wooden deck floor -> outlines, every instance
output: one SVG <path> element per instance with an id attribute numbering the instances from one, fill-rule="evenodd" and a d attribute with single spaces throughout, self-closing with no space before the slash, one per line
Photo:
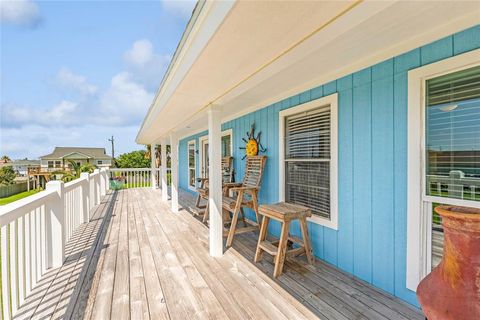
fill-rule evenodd
<path id="1" fill-rule="evenodd" d="M 287 260 L 283 275 L 276 280 L 271 279 L 273 268 L 272 260 L 267 254 L 260 264 L 252 263 L 257 234 L 251 233 L 236 237 L 233 248 L 228 249 L 222 258 L 211 258 L 208 254 L 208 228 L 191 216 L 193 197 L 185 193 L 181 194 L 181 204 L 183 208 L 178 214 L 173 214 L 165 203 L 160 202 L 160 192 L 149 189 L 129 189 L 109 194 L 94 212 L 94 219 L 81 227 L 68 247 L 68 257 L 64 266 L 49 273 L 18 312 L 16 318 L 52 319 L 167 319 L 312 319 L 316 318 L 327 319 L 424 319 L 419 311 L 324 263 L 318 261 L 315 266 L 308 265 L 304 259 Z"/>

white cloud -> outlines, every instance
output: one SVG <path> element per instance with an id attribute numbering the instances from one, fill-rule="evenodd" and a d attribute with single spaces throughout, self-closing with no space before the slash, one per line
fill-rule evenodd
<path id="1" fill-rule="evenodd" d="M 153 51 L 153 46 L 150 41 L 146 39 L 135 41 L 131 48 L 124 53 L 124 58 L 127 63 L 138 66 L 142 67 L 149 63 L 155 59 L 155 55 Z"/>
<path id="2" fill-rule="evenodd" d="M 171 55 L 159 55 L 154 52 L 153 44 L 148 39 L 141 39 L 134 42 L 131 48 L 130 48 L 124 53 L 123 57 L 128 69 L 133 76 L 134 80 L 141 83 L 151 90 L 155 90 L 158 86 L 167 68 L 171 58 Z"/>
<path id="3" fill-rule="evenodd" d="M 69 126 L 78 124 L 84 116 L 78 111 L 78 104 L 64 99 L 63 101 L 46 110 L 42 109 L 23 106 L 12 105 L 4 106 L 2 109 L 2 118 L 6 122 L 2 124 L 2 131 L 4 127 L 19 127 L 30 124 L 35 124 L 49 126 L 53 125 L 57 126 Z"/>
<path id="4" fill-rule="evenodd" d="M 109 88 L 102 97 L 100 101 L 100 109 L 103 115 L 104 115 L 103 120 L 107 123 L 116 125 L 138 123 L 140 122 L 153 99 L 153 94 L 149 92 L 140 84 L 134 81 L 131 74 L 127 72 L 121 72 L 113 77 Z"/>
<path id="5" fill-rule="evenodd" d="M 57 75 L 57 82 L 63 87 L 72 89 L 78 92 L 83 95 L 92 95 L 96 93 L 98 89 L 97 87 L 93 85 L 88 82 L 86 77 L 79 75 L 75 74 L 68 69 L 63 67 L 59 71 Z"/>
<path id="6" fill-rule="evenodd" d="M 0 20 L 3 22 L 9 23 L 21 26 L 33 27 L 38 25 L 41 20 L 39 12 L 38 7 L 33 1 L 29 0 L 0 0 Z"/>
<path id="7" fill-rule="evenodd" d="M 196 1 L 188 0 L 163 0 L 162 3 L 165 10 L 171 13 L 189 17 L 191 15 L 196 3 Z"/>

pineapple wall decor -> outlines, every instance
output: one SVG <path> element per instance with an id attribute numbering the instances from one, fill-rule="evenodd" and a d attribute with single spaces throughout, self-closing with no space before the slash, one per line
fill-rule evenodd
<path id="1" fill-rule="evenodd" d="M 242 139 L 245 143 L 245 147 L 240 147 L 240 149 L 245 150 L 245 154 L 242 159 L 242 160 L 246 158 L 248 156 L 256 156 L 260 152 L 264 153 L 267 149 L 263 147 L 260 140 L 261 138 L 261 130 L 255 137 L 255 124 L 256 123 L 252 124 L 250 132 L 246 132 L 247 138 L 242 138 Z"/>

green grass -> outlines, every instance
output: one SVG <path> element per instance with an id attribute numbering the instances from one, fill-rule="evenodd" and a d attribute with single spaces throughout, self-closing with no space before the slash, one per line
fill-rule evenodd
<path id="1" fill-rule="evenodd" d="M 4 205 L 21 199 L 29 196 L 39 192 L 42 190 L 35 189 L 33 190 L 27 191 L 13 195 L 8 197 L 2 198 L 0 198 L 0 205 Z"/>

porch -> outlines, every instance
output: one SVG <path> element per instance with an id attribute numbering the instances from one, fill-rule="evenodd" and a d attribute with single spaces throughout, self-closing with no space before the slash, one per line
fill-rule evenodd
<path id="1" fill-rule="evenodd" d="M 92 209 L 90 222 L 79 226 L 66 246 L 66 260 L 62 267 L 48 271 L 17 312 L 15 318 L 19 319 L 34 318 L 83 318 L 87 319 L 162 318 L 210 318 L 299 319 L 303 318 L 340 319 L 423 319 L 422 313 L 399 300 L 320 261 L 313 266 L 307 264 L 304 258 L 287 260 L 282 277 L 272 279 L 273 261 L 267 255 L 259 265 L 252 262 L 258 233 L 247 233 L 236 237 L 233 246 L 220 258 L 209 257 L 208 228 L 193 216 L 194 198 L 190 193 L 179 191 L 180 211 L 173 214 L 168 203 L 161 200 L 161 192 L 147 188 L 134 188 L 108 192 L 99 205 Z"/>

